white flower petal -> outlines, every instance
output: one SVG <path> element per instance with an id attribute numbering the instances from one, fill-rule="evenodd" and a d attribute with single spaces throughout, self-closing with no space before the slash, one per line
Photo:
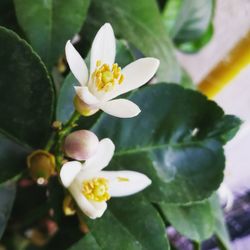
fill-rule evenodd
<path id="1" fill-rule="evenodd" d="M 70 193 L 71 193 L 82 212 L 92 219 L 95 219 L 101 217 L 105 210 L 106 210 L 107 206 L 106 202 L 100 202 L 100 204 L 96 205 L 95 202 L 89 201 L 81 192 L 82 187 L 81 186 L 82 183 L 78 182 L 73 182 L 71 186 L 69 188 Z"/>
<path id="2" fill-rule="evenodd" d="M 151 180 L 145 175 L 141 173 L 133 171 L 102 171 L 99 173 L 99 177 L 103 177 L 109 180 L 109 194 L 113 197 L 118 197 L 131 195 L 143 190 L 144 189 L 151 184 Z"/>
<path id="3" fill-rule="evenodd" d="M 92 157 L 85 161 L 84 165 L 83 163 L 83 168 L 80 174 L 80 178 L 83 179 L 87 179 L 91 177 L 107 166 L 112 158 L 114 153 L 115 147 L 113 143 L 110 139 L 106 138 L 101 140 L 98 146 L 97 151 Z"/>
<path id="4" fill-rule="evenodd" d="M 90 203 L 96 208 L 97 214 L 96 212 L 96 217 L 101 217 L 107 208 L 107 203 L 105 201 L 101 202 L 90 201 Z"/>
<path id="5" fill-rule="evenodd" d="M 153 58 L 147 57 L 149 58 L 145 58 L 139 59 L 129 64 L 124 68 L 122 70 L 122 74 L 124 75 L 124 79 L 122 83 L 118 85 L 115 86 L 114 89 L 109 92 L 105 94 L 104 100 L 110 100 L 124 93 L 128 92 L 132 90 L 140 87 L 146 83 L 153 77 L 157 70 L 159 66 L 159 60 L 155 58 Z"/>
<path id="6" fill-rule="evenodd" d="M 82 166 L 82 164 L 80 162 L 76 161 L 72 161 L 65 163 L 62 167 L 60 173 L 60 177 L 63 184 L 66 188 L 69 187 L 76 177 L 81 170 Z"/>
<path id="7" fill-rule="evenodd" d="M 76 92 L 76 93 L 80 99 L 84 102 L 89 105 L 94 105 L 99 103 L 100 101 L 89 91 L 88 87 L 84 86 L 85 87 L 76 86 L 78 87 L 74 87 Z"/>
<path id="8" fill-rule="evenodd" d="M 86 65 L 84 61 L 80 55 L 71 43 L 69 40 L 66 44 L 65 50 L 66 56 L 67 61 L 70 68 L 70 69 L 77 80 L 78 80 L 81 85 L 86 85 L 88 81 L 88 70 Z"/>
<path id="9" fill-rule="evenodd" d="M 90 66 L 90 70 L 91 74 L 95 69 L 96 67 L 96 63 L 99 59 L 102 63 L 105 63 L 111 65 L 114 63 L 116 50 L 116 45 L 114 33 L 112 27 L 109 23 L 106 23 L 100 28 L 95 37 L 92 45 L 91 52 Z"/>
<path id="10" fill-rule="evenodd" d="M 219 188 L 218 191 L 219 197 L 221 202 L 224 207 L 225 211 L 230 211 L 233 206 L 234 202 L 234 196 L 232 192 L 227 186 L 226 184 L 222 183 Z"/>
<path id="11" fill-rule="evenodd" d="M 114 99 L 116 100 L 107 101 L 109 102 L 100 103 L 99 108 L 105 112 L 113 116 L 121 118 L 130 118 L 136 116 L 140 113 L 141 110 L 140 109 L 136 104 L 129 100 L 123 99 Z"/>

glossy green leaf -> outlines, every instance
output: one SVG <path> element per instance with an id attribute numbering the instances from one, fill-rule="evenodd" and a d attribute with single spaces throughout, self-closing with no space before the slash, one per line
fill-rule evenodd
<path id="1" fill-rule="evenodd" d="M 211 237 L 214 231 L 215 221 L 213 212 L 209 201 L 204 201 L 204 202 L 192 204 L 193 205 L 180 206 L 171 204 L 163 203 L 159 204 L 160 207 L 163 213 L 174 228 L 181 234 L 192 240 L 197 242 L 201 242 Z"/>
<path id="2" fill-rule="evenodd" d="M 0 26 L 3 26 L 9 29 L 11 29 L 18 33 L 20 36 L 20 33 L 22 33 L 17 21 L 15 13 L 14 5 L 12 0 L 1 0 L 0 3 Z"/>
<path id="3" fill-rule="evenodd" d="M 210 203 L 212 208 L 213 214 L 213 215 L 215 218 L 215 228 L 214 233 L 219 242 L 221 249 L 227 250 L 231 250 L 232 249 L 231 247 L 229 235 L 227 230 L 226 226 L 222 209 L 220 205 L 219 198 L 217 195 L 213 195 L 210 199 Z"/>
<path id="4" fill-rule="evenodd" d="M 187 89 L 171 84 L 155 84 L 157 85 L 147 87 L 132 94 L 131 98 L 142 110 L 141 114 L 132 119 L 119 119 L 103 114 L 93 128 L 94 132 L 101 138 L 108 137 L 112 139 L 116 146 L 116 153 L 110 165 L 111 169 L 127 169 L 134 170 L 145 173 L 152 179 L 153 183 L 145 192 L 151 201 L 163 201 L 173 203 L 185 203 L 198 200 L 202 200 L 210 196 L 212 192 L 218 188 L 222 180 L 225 161 L 222 146 L 219 138 L 211 133 L 217 124 L 221 124 L 224 119 L 224 112 L 213 101 L 209 101 L 205 96 L 195 91 Z"/>
<path id="5" fill-rule="evenodd" d="M 86 235 L 86 236 L 71 247 L 70 246 L 69 250 L 83 250 L 81 249 L 88 250 L 101 250 L 103 249 L 98 243 L 95 239 L 91 232 Z"/>
<path id="6" fill-rule="evenodd" d="M 33 47 L 43 59 L 49 67 L 52 66 L 63 52 L 66 41 L 72 38 L 80 30 L 85 18 L 89 4 L 89 0 L 73 0 L 69 1 L 61 0 L 20 0 L 14 0 L 18 20 Z"/>
<path id="7" fill-rule="evenodd" d="M 168 31 L 170 35 L 174 40 L 177 45 L 183 50 L 187 52 L 193 52 L 197 50 L 203 46 L 209 41 L 212 36 L 213 32 L 211 21 L 213 14 L 215 4 L 214 0 L 169 0 L 167 3 L 163 12 L 163 18 L 165 26 Z"/>
<path id="8" fill-rule="evenodd" d="M 182 70 L 182 75 L 180 85 L 186 88 L 187 88 L 191 89 L 196 90 L 196 87 L 190 75 L 183 69 Z"/>
<path id="9" fill-rule="evenodd" d="M 125 0 L 127 1 L 113 0 L 106 1 L 98 0 L 93 0 L 90 5 L 89 14 L 82 33 L 84 38 L 90 42 L 99 28 L 106 22 L 111 22 L 117 36 L 125 39 L 132 43 L 137 48 L 146 56 L 151 56 L 160 59 L 161 64 L 157 74 L 160 80 L 172 82 L 179 82 L 181 73 L 180 68 L 176 60 L 171 42 L 165 29 L 156 1 L 152 0 L 143 1 Z M 86 34 L 88 34 L 89 38 L 85 38 Z"/>
<path id="10" fill-rule="evenodd" d="M 154 207 L 149 203 L 140 195 L 137 195 L 132 197 L 112 199 L 109 203 L 109 208 L 101 219 L 93 220 L 86 220 L 91 232 L 91 236 L 88 237 L 77 243 L 76 247 L 71 249 L 79 249 L 80 246 L 85 249 L 85 243 L 88 250 L 89 244 L 93 244 L 93 249 L 112 250 L 120 249 L 123 250 L 148 250 L 152 249 L 157 250 L 165 250 L 170 249 L 166 233 L 164 224 L 160 216 Z"/>
<path id="11" fill-rule="evenodd" d="M 58 98 L 57 102 L 56 113 L 56 119 L 64 123 L 66 123 L 70 118 L 73 114 L 75 109 L 74 107 L 73 100 L 75 95 L 75 91 L 74 86 L 77 85 L 77 81 L 71 72 L 68 75 L 63 82 L 63 83 L 60 89 Z"/>
<path id="12" fill-rule="evenodd" d="M 16 192 L 16 189 L 14 184 L 11 184 L 7 183 L 5 184 L 0 186 L 0 240 L 3 234 L 8 220 L 10 215 L 14 200 Z"/>
<path id="13" fill-rule="evenodd" d="M 28 145 L 36 148 L 43 147 L 47 140 L 50 134 L 53 111 L 54 97 L 54 92 L 53 87 L 46 70 L 39 57 L 34 53 L 29 45 L 25 41 L 21 39 L 12 31 L 0 27 L 0 47 L 5 49 L 0 49 L 0 59 L 5 63 L 0 66 L 0 109 L 1 113 L 0 132 L 1 133 L 23 145 Z"/>
<path id="14" fill-rule="evenodd" d="M 209 26 L 207 29 L 204 33 L 203 35 L 196 39 L 191 41 L 186 42 L 182 42 L 178 43 L 178 41 L 176 44 L 179 50 L 186 53 L 193 53 L 197 52 L 202 48 L 210 41 L 213 36 L 214 32 L 214 29 L 212 24 L 211 22 Z"/>
<path id="15" fill-rule="evenodd" d="M 209 133 L 209 136 L 215 137 L 219 138 L 222 143 L 225 144 L 235 136 L 235 135 L 238 131 L 242 122 L 240 119 L 232 115 L 225 115 L 221 121 L 217 124 L 216 125 L 211 133 Z"/>
<path id="16" fill-rule="evenodd" d="M 25 168 L 26 164 L 26 157 L 29 151 L 29 150 L 19 145 L 7 138 L 2 135 L 0 135 L 0 183 L 1 183 L 17 175 Z"/>

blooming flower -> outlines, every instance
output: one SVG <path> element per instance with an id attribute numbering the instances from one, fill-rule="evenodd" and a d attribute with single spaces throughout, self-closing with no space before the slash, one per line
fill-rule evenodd
<path id="1" fill-rule="evenodd" d="M 151 180 L 143 174 L 133 171 L 102 171 L 109 163 L 113 156 L 115 147 L 113 143 L 110 139 L 107 138 L 100 141 L 98 147 L 96 154 L 87 160 L 83 164 L 77 161 L 73 161 L 65 163 L 60 171 L 60 175 L 63 185 L 68 188 L 82 212 L 91 218 L 94 219 L 102 216 L 107 207 L 106 201 L 113 197 L 127 196 L 139 192 L 151 184 Z"/>
<path id="2" fill-rule="evenodd" d="M 65 49 L 67 61 L 72 72 L 81 85 L 76 87 L 75 88 L 77 96 L 75 100 L 75 105 L 78 111 L 84 115 L 90 115 L 96 112 L 100 109 L 109 114 L 117 117 L 124 118 L 134 117 L 139 114 L 140 110 L 136 104 L 126 99 L 113 99 L 120 95 L 142 86 L 152 78 L 159 66 L 159 60 L 151 57 L 139 59 L 131 63 L 122 69 L 115 63 L 116 43 L 113 30 L 110 24 L 106 23 L 100 29 L 97 33 L 93 42 L 91 50 L 90 67 L 90 74 L 89 76 L 87 67 L 84 61 L 69 40 L 67 43 Z"/>

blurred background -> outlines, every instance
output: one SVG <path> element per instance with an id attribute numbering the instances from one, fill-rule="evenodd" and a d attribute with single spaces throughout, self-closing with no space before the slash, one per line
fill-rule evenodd
<path id="1" fill-rule="evenodd" d="M 178 51 L 177 56 L 182 65 L 191 76 L 195 84 L 205 93 L 213 99 L 224 109 L 226 113 L 236 115 L 244 121 L 242 128 L 234 139 L 227 144 L 225 151 L 227 159 L 224 184 L 232 192 L 234 200 L 233 207 L 226 212 L 227 223 L 229 227 L 231 237 L 233 241 L 233 249 L 240 250 L 250 250 L 250 170 L 249 166 L 250 160 L 250 59 L 250 0 L 217 0 L 213 23 L 214 23 L 214 34 L 210 42 L 202 49 L 198 53 L 192 54 L 185 54 Z M 205 245 L 203 249 L 210 249 L 212 246 L 211 242 Z M 217 87 L 211 86 L 210 81 L 217 82 Z"/>

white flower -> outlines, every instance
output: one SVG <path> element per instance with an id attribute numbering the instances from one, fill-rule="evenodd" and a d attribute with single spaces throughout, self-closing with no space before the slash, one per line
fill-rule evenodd
<path id="1" fill-rule="evenodd" d="M 70 192 L 81 210 L 90 218 L 94 219 L 102 216 L 107 207 L 106 201 L 112 197 L 116 197 L 127 196 L 139 192 L 151 184 L 151 180 L 143 174 L 133 171 L 102 171 L 109 163 L 114 153 L 115 146 L 110 139 L 107 138 L 100 141 L 96 154 L 87 160 L 83 164 L 77 161 L 68 162 L 64 164 L 60 172 L 60 176 L 63 184 Z"/>
<path id="2" fill-rule="evenodd" d="M 159 60 L 154 58 L 142 58 L 131 63 L 121 70 L 121 68 L 115 63 L 116 45 L 114 33 L 110 24 L 107 23 L 102 26 L 96 35 L 91 48 L 90 69 L 90 74 L 89 76 L 87 67 L 84 61 L 69 40 L 67 43 L 65 49 L 67 61 L 72 72 L 79 82 L 81 86 L 75 87 L 78 99 L 77 105 L 81 99 L 83 110 L 79 112 L 86 115 L 91 115 L 100 109 L 109 114 L 117 117 L 124 118 L 134 117 L 139 114 L 140 110 L 136 104 L 126 99 L 119 99 L 111 100 L 118 96 L 137 88 L 145 84 L 153 77 L 157 70 L 159 65 Z"/>

